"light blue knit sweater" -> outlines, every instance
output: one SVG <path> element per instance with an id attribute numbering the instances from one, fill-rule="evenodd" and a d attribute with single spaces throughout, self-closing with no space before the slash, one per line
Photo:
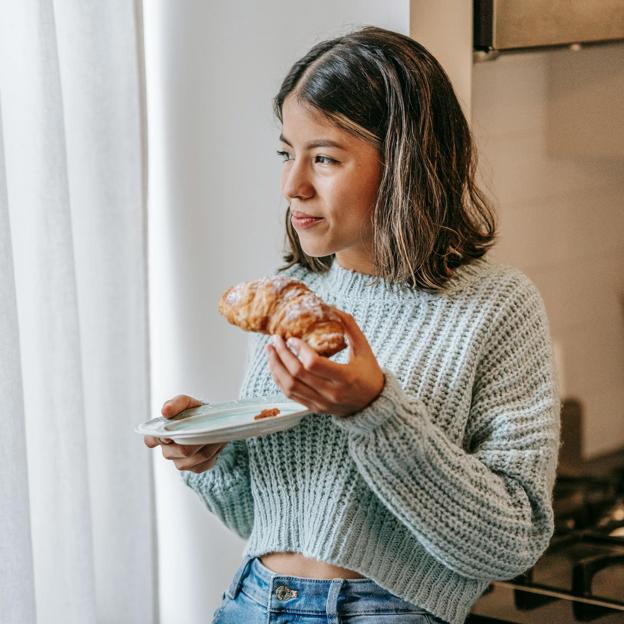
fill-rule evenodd
<path id="1" fill-rule="evenodd" d="M 226 445 L 212 470 L 200 474 L 182 472 L 183 479 L 227 526 L 248 540 L 245 553 L 256 557 L 271 551 L 297 551 L 306 556 L 358 571 L 398 596 L 424 608 L 452 624 L 460 624 L 492 579 L 510 579 L 532 566 L 545 549 L 553 531 L 552 493 L 559 443 L 560 404 L 548 321 L 542 298 L 532 281 L 520 270 L 483 258 L 459 269 L 444 293 L 436 294 L 396 287 L 334 264 L 328 273 L 316 274 L 296 265 L 284 272 L 307 283 L 324 300 L 352 314 L 364 332 L 387 378 L 382 394 L 363 411 L 344 419 L 327 414 L 309 414 L 293 429 Z M 239 398 L 258 397 L 280 393 L 270 374 L 264 347 L 270 337 L 253 333 L 248 364 Z M 346 363 L 346 349 L 331 359 Z"/>

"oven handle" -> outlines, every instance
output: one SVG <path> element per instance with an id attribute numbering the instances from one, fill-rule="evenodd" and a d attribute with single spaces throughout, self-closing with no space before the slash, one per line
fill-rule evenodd
<path id="1" fill-rule="evenodd" d="M 613 555 L 598 555 L 584 558 L 576 562 L 573 568 L 573 577 L 572 590 L 574 594 L 581 596 L 588 597 L 592 597 L 592 586 L 594 575 L 606 567 L 615 565 L 624 564 L 624 554 L 615 554 Z"/>
<path id="2" fill-rule="evenodd" d="M 624 564 L 624 554 L 615 554 L 613 555 L 597 555 L 584 558 L 575 563 L 573 570 L 572 589 L 573 593 L 579 596 L 588 597 L 592 597 L 592 587 L 594 575 L 606 567 L 615 565 Z M 576 619 L 580 621 L 589 621 L 606 614 L 608 610 L 598 607 L 575 603 L 573 603 L 573 611 Z"/>
<path id="3" fill-rule="evenodd" d="M 525 586 L 520 583 L 511 581 L 494 581 L 492 584 L 496 587 L 500 587 L 519 590 L 518 591 L 539 594 L 546 596 L 550 596 L 554 598 L 571 602 L 597 606 L 603 606 L 616 611 L 620 611 L 624 612 L 624 603 L 595 599 L 585 598 L 577 596 L 564 590 L 558 591 L 553 590 L 547 586 L 540 584 L 536 584 L 533 586 Z"/>

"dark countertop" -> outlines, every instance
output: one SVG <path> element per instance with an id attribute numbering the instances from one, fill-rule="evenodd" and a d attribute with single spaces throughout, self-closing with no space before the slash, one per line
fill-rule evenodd
<path id="1" fill-rule="evenodd" d="M 566 476 L 584 476 L 605 477 L 617 470 L 624 470 L 624 448 L 614 452 L 587 460 L 570 463 L 561 462 L 557 473 Z"/>

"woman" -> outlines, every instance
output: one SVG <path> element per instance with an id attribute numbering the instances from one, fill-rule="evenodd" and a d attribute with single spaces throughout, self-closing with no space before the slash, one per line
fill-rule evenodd
<path id="1" fill-rule="evenodd" d="M 369 623 L 464 622 L 472 604 L 494 579 L 509 579 L 530 568 L 545 549 L 553 532 L 552 495 L 559 439 L 559 404 L 547 315 L 535 285 L 518 269 L 492 262 L 484 256 L 495 240 L 494 216 L 475 183 L 476 158 L 469 129 L 445 72 L 425 48 L 404 35 L 370 27 L 317 44 L 290 69 L 274 102 L 281 123 L 282 191 L 289 205 L 286 215 L 288 249 L 281 273 L 301 279 L 338 311 L 346 328 L 349 348 L 330 359 L 319 356 L 301 341 L 255 335 L 240 398 L 266 396 L 280 391 L 314 411 L 294 429 L 227 444 L 185 447 L 148 437 L 147 446 L 162 444 L 163 455 L 174 462 L 186 482 L 227 526 L 248 540 L 245 557 L 213 622 L 330 622 Z M 168 417 L 201 402 L 180 395 L 162 406 Z"/>

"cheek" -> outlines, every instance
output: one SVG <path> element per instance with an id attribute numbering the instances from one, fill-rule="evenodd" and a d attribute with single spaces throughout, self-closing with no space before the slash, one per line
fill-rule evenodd
<path id="1" fill-rule="evenodd" d="M 361 185 L 362 202 L 370 206 L 375 202 L 381 180 L 381 170 L 380 165 L 376 162 L 370 164 L 362 172 L 361 179 L 366 182 Z"/>
<path id="2" fill-rule="evenodd" d="M 346 208 L 354 204 L 354 199 L 357 195 L 357 181 L 350 176 L 330 178 L 320 181 L 317 185 L 318 197 L 320 197 L 327 208 L 330 212 L 339 215 L 343 214 Z"/>
<path id="3" fill-rule="evenodd" d="M 363 220 L 368 220 L 377 195 L 378 183 L 376 177 L 370 178 L 364 177 L 369 173 L 362 171 L 360 175 L 354 176 L 349 180 L 347 184 L 342 185 L 340 191 L 336 193 L 334 205 L 342 220 L 350 223 L 354 226 L 360 226 Z"/>
<path id="4" fill-rule="evenodd" d="M 377 161 L 372 162 L 364 162 L 353 168 L 345 178 L 342 185 L 343 194 L 346 195 L 346 199 L 351 206 L 359 212 L 367 211 L 375 201 L 380 183 L 381 173 L 380 167 Z"/>
<path id="5" fill-rule="evenodd" d="M 283 196 L 285 196 L 284 190 L 287 177 L 286 174 L 285 169 L 283 166 L 282 169 L 280 176 L 280 183 L 279 181 L 280 187 L 280 191 Z"/>

